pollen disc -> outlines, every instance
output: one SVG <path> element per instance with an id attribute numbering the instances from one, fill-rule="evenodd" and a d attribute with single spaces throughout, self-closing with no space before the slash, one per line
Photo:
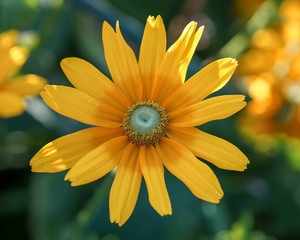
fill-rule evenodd
<path id="1" fill-rule="evenodd" d="M 132 142 L 141 145 L 150 145 L 148 144 L 154 145 L 158 142 L 161 137 L 165 136 L 167 128 L 168 122 L 167 114 L 163 108 L 158 104 L 153 102 L 145 101 L 144 102 L 140 102 L 134 105 L 125 113 L 123 121 L 123 126 L 125 133 Z"/>

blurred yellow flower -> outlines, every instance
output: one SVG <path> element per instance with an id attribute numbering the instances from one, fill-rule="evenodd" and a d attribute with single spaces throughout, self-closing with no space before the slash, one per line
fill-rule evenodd
<path id="1" fill-rule="evenodd" d="M 233 14 L 243 21 L 248 21 L 256 11 L 262 4 L 266 0 L 250 0 L 252 1 L 246 0 L 234 0 L 232 4 L 233 4 L 232 9 Z"/>
<path id="2" fill-rule="evenodd" d="M 255 134 L 260 133 L 266 133 L 271 134 L 284 133 L 290 136 L 300 137 L 300 129 L 300 0 L 288 0 L 283 2 L 279 10 L 280 22 L 259 31 L 252 37 L 252 47 L 240 60 L 239 74 L 245 78 L 245 85 L 252 100 L 242 116 L 241 121 L 241 125 L 247 132 Z"/>
<path id="3" fill-rule="evenodd" d="M 25 108 L 25 105 L 23 99 L 27 96 L 37 95 L 46 83 L 45 79 L 36 75 L 32 74 L 25 75 L 21 76 L 16 76 L 16 74 L 28 58 L 28 52 L 23 48 L 17 45 L 18 32 L 14 30 L 13 30 L 0 34 L 0 59 L 1 57 L 0 66 L 0 117 L 6 118 L 16 116 L 22 114 Z"/>
<path id="4" fill-rule="evenodd" d="M 164 25 L 160 15 L 156 18 L 149 16 L 145 27 L 138 62 L 135 55 L 122 36 L 118 22 L 115 31 L 107 22 L 103 24 L 103 40 L 105 56 L 113 81 L 111 81 L 88 62 L 78 58 L 66 58 L 61 63 L 62 69 L 74 87 L 47 85 L 41 95 L 46 104 L 58 113 L 96 127 L 89 128 L 57 139 L 44 146 L 31 160 L 32 172 L 58 172 L 71 168 L 64 179 L 71 181 L 73 186 L 85 184 L 101 178 L 117 166 L 116 174 L 109 196 L 110 220 L 121 225 L 125 223 L 132 213 L 138 197 L 142 178 L 144 178 L 148 191 L 150 204 L 161 215 L 172 214 L 171 205 L 164 178 L 164 167 L 183 182 L 197 197 L 213 203 L 218 203 L 223 193 L 217 178 L 213 172 L 203 161 L 199 161 L 196 157 L 202 158 L 222 169 L 243 171 L 249 161 L 241 151 L 229 142 L 201 131 L 194 127 L 210 121 L 227 118 L 242 109 L 246 104 L 242 95 L 230 95 L 205 98 L 225 85 L 229 80 L 237 66 L 237 62 L 230 58 L 221 59 L 208 65 L 185 82 L 187 68 L 203 31 L 203 27 L 198 28 L 195 22 L 189 23 L 177 41 L 166 51 L 166 34 Z"/>

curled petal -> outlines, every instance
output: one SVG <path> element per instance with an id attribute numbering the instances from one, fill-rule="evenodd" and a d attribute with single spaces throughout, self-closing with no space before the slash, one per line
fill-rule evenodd
<path id="1" fill-rule="evenodd" d="M 158 77 L 154 79 L 155 81 L 153 85 L 152 93 L 151 98 L 152 100 L 161 102 L 165 99 L 179 87 L 184 83 L 188 66 L 190 62 L 196 48 L 201 37 L 204 27 L 197 28 L 197 23 L 193 22 L 188 24 L 179 38 L 167 51 L 163 59 L 158 73 Z"/>

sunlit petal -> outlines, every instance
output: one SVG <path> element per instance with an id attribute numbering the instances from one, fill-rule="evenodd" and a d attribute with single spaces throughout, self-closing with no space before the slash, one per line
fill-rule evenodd
<path id="1" fill-rule="evenodd" d="M 100 145 L 96 148 L 82 157 L 69 171 L 64 179 L 72 182 L 72 186 L 76 186 L 88 183 L 96 180 L 102 177 L 112 170 L 120 161 L 122 155 L 124 151 L 125 146 L 129 144 L 127 137 L 121 136 L 114 138 L 111 136 L 109 137 L 113 138 L 109 140 Z"/>
<path id="2" fill-rule="evenodd" d="M 103 107 L 99 101 L 91 97 L 84 92 L 73 88 L 61 86 L 51 85 L 47 85 L 41 95 L 43 99 L 47 104 L 50 107 L 55 111 L 63 115 L 77 120 L 84 123 L 98 126 L 113 127 L 117 127 L 121 126 L 123 116 L 121 112 L 117 111 L 113 111 L 113 109 L 108 109 L 106 105 Z"/>
<path id="3" fill-rule="evenodd" d="M 107 128 L 96 127 L 86 129 L 64 136 L 53 141 L 47 144 L 35 154 L 35 156 L 31 159 L 30 164 L 33 172 L 57 172 L 62 171 L 68 169 L 74 165 L 79 159 L 99 146 L 104 142 L 108 140 L 122 135 L 122 129 L 120 128 L 111 129 Z"/>
<path id="4" fill-rule="evenodd" d="M 140 73 L 137 61 L 133 51 L 132 50 L 125 41 L 121 33 L 118 22 L 116 28 L 116 33 L 114 30 L 106 21 L 103 24 L 103 36 L 102 34 L 104 48 L 105 58 L 113 80 L 117 86 L 121 88 L 132 102 L 140 101 L 142 96 L 142 85 Z"/>
<path id="5" fill-rule="evenodd" d="M 78 89 L 103 102 L 108 103 L 113 107 L 122 110 L 126 109 L 129 105 L 129 101 L 119 89 L 115 87 L 112 81 L 110 80 L 91 64 L 86 61 L 82 59 L 73 57 L 74 58 L 66 58 L 61 61 L 61 66 L 64 72 L 72 84 Z"/>

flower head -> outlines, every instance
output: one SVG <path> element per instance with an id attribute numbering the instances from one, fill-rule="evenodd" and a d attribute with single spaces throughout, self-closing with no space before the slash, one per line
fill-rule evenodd
<path id="1" fill-rule="evenodd" d="M 13 30 L 0 34 L 0 53 L 1 57 L 0 66 L 0 117 L 4 117 L 4 118 L 16 116 L 24 112 L 25 106 L 23 98 L 27 96 L 37 95 L 45 84 L 46 80 L 36 75 L 31 74 L 20 76 L 15 75 L 26 61 L 28 57 L 28 52 L 22 47 L 17 45 L 18 32 L 14 30 Z"/>
<path id="2" fill-rule="evenodd" d="M 32 170 L 38 172 L 56 172 L 70 169 L 65 178 L 75 186 L 92 182 L 102 177 L 117 166 L 116 175 L 110 191 L 109 204 L 111 221 L 121 225 L 125 223 L 134 209 L 138 196 L 142 179 L 144 179 L 148 190 L 150 204 L 161 215 L 172 214 L 171 205 L 163 174 L 165 168 L 178 178 L 191 190 L 194 195 L 209 202 L 218 203 L 223 193 L 217 178 L 210 168 L 196 157 L 202 158 L 221 168 L 240 171 L 244 170 L 248 162 L 247 157 L 231 143 L 206 133 L 194 127 L 210 121 L 225 118 L 245 107 L 244 96 L 238 95 L 219 96 L 205 99 L 208 95 L 222 87 L 230 78 L 237 66 L 237 62 L 229 58 L 218 60 L 208 65 L 185 82 L 185 78 L 188 66 L 203 31 L 203 27 L 197 28 L 195 21 L 188 24 L 179 38 L 171 47 L 166 50 L 166 34 L 163 22 L 160 16 L 156 18 L 150 16 L 147 20 L 142 41 L 138 61 L 123 37 L 117 22 L 116 31 L 107 23 L 103 23 L 103 42 L 106 61 L 113 81 L 111 81 L 88 62 L 78 58 L 66 58 L 61 62 L 62 69 L 75 88 L 60 86 L 46 86 L 41 95 L 45 102 L 54 110 L 61 114 L 79 121 L 96 126 L 62 137 L 47 144 L 31 160 Z"/>

